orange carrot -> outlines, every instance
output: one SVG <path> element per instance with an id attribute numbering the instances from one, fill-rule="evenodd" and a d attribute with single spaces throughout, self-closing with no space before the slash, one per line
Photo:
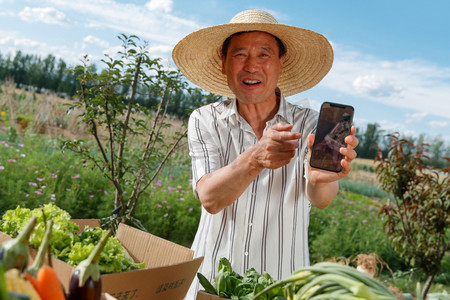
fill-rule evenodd
<path id="1" fill-rule="evenodd" d="M 49 266 L 45 266 L 41 268 L 40 267 L 37 278 L 38 291 L 42 299 L 43 300 L 65 300 L 65 296 L 60 282 L 55 271 Z"/>
<path id="2" fill-rule="evenodd" d="M 30 273 L 26 272 L 23 273 L 25 278 L 30 282 L 35 290 L 38 291 L 38 288 L 37 281 Z"/>

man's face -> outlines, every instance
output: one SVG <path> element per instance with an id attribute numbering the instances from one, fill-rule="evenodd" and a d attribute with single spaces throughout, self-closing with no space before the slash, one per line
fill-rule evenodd
<path id="1" fill-rule="evenodd" d="M 279 49 L 275 38 L 270 34 L 263 32 L 250 32 L 240 34 L 232 37 L 227 51 L 226 59 L 222 59 L 222 73 L 227 76 L 228 85 L 240 102 L 248 104 L 256 104 L 275 99 L 275 89 L 282 70 L 284 60 L 284 56 L 279 57 Z"/>

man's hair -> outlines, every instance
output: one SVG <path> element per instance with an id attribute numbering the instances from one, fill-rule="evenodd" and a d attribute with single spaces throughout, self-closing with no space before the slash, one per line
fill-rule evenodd
<path id="1" fill-rule="evenodd" d="M 227 55 L 227 53 L 232 36 L 233 37 L 244 33 L 255 32 L 257 31 L 240 31 L 242 32 L 238 32 L 231 35 L 225 40 L 222 46 L 221 53 L 223 58 L 225 59 Z M 279 58 L 286 54 L 286 49 L 282 41 L 277 37 L 271 34 L 275 39 L 277 43 L 279 51 Z"/>

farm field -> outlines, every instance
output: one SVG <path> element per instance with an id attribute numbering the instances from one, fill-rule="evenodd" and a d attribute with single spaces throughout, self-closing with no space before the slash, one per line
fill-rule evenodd
<path id="1" fill-rule="evenodd" d="M 85 139 L 88 147 L 91 142 L 87 129 L 77 122 L 76 113 L 67 116 L 65 105 L 73 100 L 59 98 L 53 95 L 35 94 L 19 90 L 10 91 L 4 87 L 0 98 L 0 180 L 0 214 L 19 205 L 31 208 L 51 202 L 66 210 L 75 218 L 107 218 L 114 207 L 114 188 L 96 169 L 86 168 L 80 158 L 69 151 L 63 153 L 60 148 L 61 139 Z M 376 164 L 373 160 L 356 158 L 351 175 L 341 182 L 341 189 L 338 196 L 328 208 L 322 210 L 313 208 L 311 212 L 309 234 L 311 263 L 327 260 L 339 261 L 356 265 L 358 255 L 370 255 L 369 260 L 379 272 L 380 276 L 399 293 L 408 293 L 414 295 L 416 282 L 423 282 L 424 277 L 407 266 L 391 247 L 383 227 L 383 221 L 379 213 L 386 200 L 387 195 L 379 186 L 375 170 Z M 200 213 L 200 204 L 193 196 L 191 184 L 190 165 L 185 139 L 164 166 L 154 184 L 149 187 L 134 214 L 144 228 L 153 234 L 188 247 L 192 242 L 197 226 Z M 450 259 L 447 255 L 443 263 L 443 272 L 437 278 L 430 293 L 450 293 L 449 281 Z M 183 123 L 171 120 L 172 127 L 166 130 L 177 130 Z M 14 107 L 15 118 L 11 118 L 7 107 Z M 11 133 L 11 126 L 17 129 Z M 374 264 L 372 257 L 378 258 Z"/>

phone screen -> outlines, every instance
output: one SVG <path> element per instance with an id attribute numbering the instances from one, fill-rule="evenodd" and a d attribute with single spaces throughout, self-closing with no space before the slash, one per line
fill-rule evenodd
<path id="1" fill-rule="evenodd" d="M 315 139 L 311 154 L 310 163 L 311 166 L 316 168 L 323 169 L 335 172 L 339 172 L 343 169 L 340 163 L 343 157 L 338 150 L 342 147 L 346 147 L 344 140 L 346 136 L 348 136 L 351 128 L 354 110 L 352 106 L 341 104 L 328 102 L 324 102 L 321 107 L 317 125 Z"/>

